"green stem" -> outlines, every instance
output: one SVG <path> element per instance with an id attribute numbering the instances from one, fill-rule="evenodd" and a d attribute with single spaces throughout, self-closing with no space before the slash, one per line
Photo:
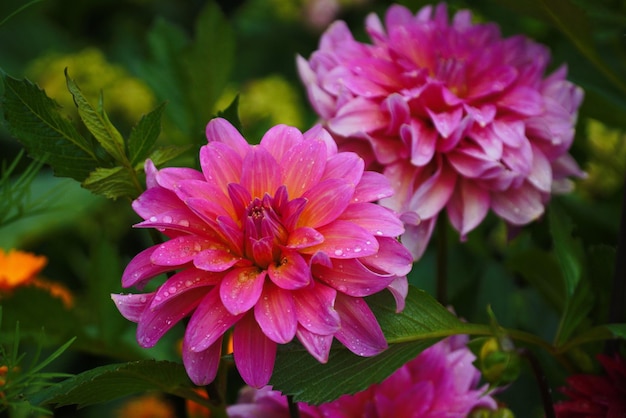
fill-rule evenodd
<path id="1" fill-rule="evenodd" d="M 300 418 L 299 408 L 297 403 L 293 401 L 293 396 L 288 394 L 287 399 L 290 418 Z"/>
<path id="2" fill-rule="evenodd" d="M 518 350 L 520 355 L 527 360 L 536 379 L 538 384 L 545 414 L 545 418 L 556 418 L 551 395 L 551 391 L 545 374 L 538 360 L 533 352 L 527 349 Z"/>

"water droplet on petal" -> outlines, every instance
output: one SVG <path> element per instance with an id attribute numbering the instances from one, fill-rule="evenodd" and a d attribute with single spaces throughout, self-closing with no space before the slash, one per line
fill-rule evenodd
<path id="1" fill-rule="evenodd" d="M 343 255 L 343 251 L 340 249 L 336 249 L 334 252 L 334 253 L 336 256 L 340 256 Z"/>
<path id="2" fill-rule="evenodd" d="M 167 223 L 171 223 L 172 221 L 172 217 L 170 216 L 164 216 L 163 218 L 163 222 Z"/>
<path id="3" fill-rule="evenodd" d="M 155 216 L 153 216 L 149 218 L 150 222 L 155 222 L 159 219 Z"/>
<path id="4" fill-rule="evenodd" d="M 190 225 L 189 221 L 184 219 L 178 222 L 180 226 L 187 227 Z"/>

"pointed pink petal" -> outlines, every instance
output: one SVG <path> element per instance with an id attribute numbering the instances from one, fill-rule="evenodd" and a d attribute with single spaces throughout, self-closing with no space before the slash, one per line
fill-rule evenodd
<path id="1" fill-rule="evenodd" d="M 223 272 L 227 270 L 237 263 L 241 258 L 234 255 L 231 251 L 223 249 L 207 249 L 202 251 L 201 251 L 194 256 L 193 261 L 195 267 L 206 272 Z"/>
<path id="2" fill-rule="evenodd" d="M 464 109 L 477 124 L 482 128 L 483 128 L 492 122 L 496 114 L 497 110 L 496 106 L 492 104 L 485 104 L 478 107 L 474 107 L 464 103 Z"/>
<path id="3" fill-rule="evenodd" d="M 500 157 L 496 159 L 491 158 L 484 153 L 483 150 L 477 147 L 464 147 L 447 154 L 447 159 L 451 166 L 463 177 L 471 179 L 479 179 L 489 173 L 493 172 L 494 170 L 503 171 L 503 164 L 499 161 Z"/>
<path id="4" fill-rule="evenodd" d="M 327 268 L 323 266 L 316 266 L 314 269 L 314 274 L 316 278 L 341 292 L 351 296 L 360 297 L 368 296 L 378 292 L 385 288 L 391 283 L 395 276 L 390 274 L 386 274 L 376 273 L 368 269 L 358 260 L 334 260 L 332 269 Z"/>
<path id="5" fill-rule="evenodd" d="M 378 93 L 385 94 L 390 90 L 399 90 L 405 86 L 401 85 L 399 74 L 402 69 L 393 62 L 388 60 L 369 56 L 364 57 L 351 60 L 348 64 L 358 76 L 360 78 L 369 80 L 375 84 L 373 89 L 370 95 L 374 95 Z M 380 86 L 388 88 L 384 89 Z"/>
<path id="6" fill-rule="evenodd" d="M 174 192 L 157 186 L 146 190 L 132 203 L 132 207 L 135 212 L 144 219 L 146 220 L 159 213 L 175 210 L 185 210 L 186 206 L 176 195 Z"/>
<path id="7" fill-rule="evenodd" d="M 182 293 L 205 286 L 207 294 L 210 290 L 210 286 L 218 285 L 224 274 L 204 271 L 189 267 L 169 277 L 158 289 L 150 305 L 150 309 L 155 309 Z"/>
<path id="8" fill-rule="evenodd" d="M 190 319 L 185 331 L 184 341 L 191 351 L 202 352 L 218 341 L 226 331 L 242 317 L 242 315 L 233 315 L 228 312 L 220 300 L 219 289 L 216 287 L 209 292 L 199 304 Z"/>
<path id="9" fill-rule="evenodd" d="M 388 123 L 388 116 L 383 113 L 378 104 L 361 97 L 357 97 L 339 109 L 335 117 L 329 120 L 328 125 L 331 131 L 346 137 L 372 132 L 386 127 Z"/>
<path id="10" fill-rule="evenodd" d="M 219 189 L 226 194 L 228 184 L 233 183 L 239 183 L 241 175 L 243 159 L 236 151 L 225 143 L 217 142 L 213 142 L 200 148 L 199 158 L 204 178 L 208 183 Z"/>
<path id="11" fill-rule="evenodd" d="M 186 343 L 186 339 L 183 339 L 182 354 L 183 363 L 187 373 L 193 383 L 199 386 L 205 386 L 212 382 L 216 377 L 221 357 L 222 336 L 216 342 L 205 350 L 198 352 L 190 350 Z"/>
<path id="12" fill-rule="evenodd" d="M 194 169 L 183 167 L 177 167 L 175 168 L 165 168 L 158 171 L 156 178 L 158 184 L 166 189 L 174 191 L 178 188 L 181 182 L 192 180 L 204 181 L 205 179 L 201 172 Z"/>
<path id="13" fill-rule="evenodd" d="M 270 153 L 276 161 L 281 161 L 286 152 L 295 146 L 303 142 L 303 135 L 297 128 L 281 124 L 272 127 L 264 134 L 259 144 Z"/>
<path id="14" fill-rule="evenodd" d="M 405 306 L 405 300 L 408 294 L 408 281 L 405 275 L 401 277 L 398 277 L 391 282 L 387 288 L 390 291 L 394 298 L 396 303 L 396 313 L 402 312 Z"/>
<path id="15" fill-rule="evenodd" d="M 436 129 L 443 138 L 448 138 L 458 127 L 463 115 L 462 108 L 459 107 L 450 112 L 446 112 L 436 113 L 427 108 L 426 110 L 430 117 Z M 431 143 L 433 138 L 430 138 Z"/>
<path id="16" fill-rule="evenodd" d="M 278 287 L 289 290 L 298 289 L 308 285 L 312 279 L 309 265 L 300 254 L 294 251 L 288 251 L 286 250 L 282 252 L 279 265 L 271 264 L 268 268 L 268 273 L 270 278 Z"/>
<path id="17" fill-rule="evenodd" d="M 325 170 L 320 180 L 335 178 L 343 179 L 351 184 L 356 185 L 359 183 L 363 175 L 364 163 L 363 159 L 353 152 L 342 152 L 333 156 L 327 160 Z"/>
<path id="18" fill-rule="evenodd" d="M 122 286 L 126 288 L 133 286 L 142 289 L 149 280 L 154 277 L 165 272 L 172 270 L 172 266 L 166 266 L 154 264 L 151 260 L 152 255 L 159 246 L 156 245 L 142 251 L 133 258 L 126 267 L 122 275 Z"/>
<path id="19" fill-rule="evenodd" d="M 501 67 L 495 67 L 490 69 L 488 74 L 481 74 L 477 81 L 468 85 L 469 89 L 467 96 L 468 98 L 475 99 L 487 96 L 494 93 L 499 93 L 508 87 L 516 78 L 518 74 L 517 70 L 511 66 L 503 66 Z"/>
<path id="20" fill-rule="evenodd" d="M 455 191 L 452 196 L 447 206 L 448 215 L 451 223 L 460 234 L 462 239 L 472 230 L 480 224 L 487 214 L 491 203 L 489 192 L 482 187 L 471 180 L 460 178 Z"/>
<path id="21" fill-rule="evenodd" d="M 374 202 L 394 195 L 394 191 L 390 183 L 390 180 L 386 177 L 383 174 L 371 171 L 364 171 L 360 182 L 356 186 L 352 202 Z"/>
<path id="22" fill-rule="evenodd" d="M 316 229 L 324 236 L 324 241 L 318 245 L 302 249 L 301 253 L 312 254 L 318 251 L 326 252 L 332 258 L 353 258 L 362 257 L 375 254 L 379 248 L 378 243 L 371 233 L 351 222 L 341 220 L 340 219 Z"/>
<path id="23" fill-rule="evenodd" d="M 327 224 L 335 220 L 345 209 L 352 198 L 354 191 L 354 186 L 341 179 L 329 179 L 320 182 L 308 190 L 302 197 L 309 200 L 300 215 L 296 227 L 306 226 L 316 228 Z"/>
<path id="24" fill-rule="evenodd" d="M 292 231 L 289 235 L 287 243 L 287 248 L 296 249 L 300 249 L 305 248 L 316 245 L 324 241 L 324 236 L 314 229 L 307 227 L 301 227 Z"/>
<path id="25" fill-rule="evenodd" d="M 260 271 L 255 265 L 250 267 L 237 268 L 228 272 L 224 277 L 220 286 L 220 297 L 222 302 L 226 308 L 231 314 L 236 315 L 244 313 L 251 309 L 257 302 L 261 294 L 267 273 L 264 269 Z"/>
<path id="26" fill-rule="evenodd" d="M 541 94 L 537 90 L 524 86 L 520 86 L 505 93 L 497 102 L 498 107 L 507 109 L 525 116 L 536 116 L 541 114 L 544 110 L 543 99 Z"/>
<path id="27" fill-rule="evenodd" d="M 322 335 L 311 332 L 301 326 L 299 326 L 296 333 L 298 339 L 311 355 L 321 363 L 327 363 L 333 339 L 334 338 L 332 334 L 328 335 Z"/>
<path id="28" fill-rule="evenodd" d="M 439 135 L 437 131 L 425 126 L 422 122 L 412 121 L 410 125 L 404 125 L 400 132 L 403 139 L 410 148 L 411 153 L 410 158 L 411 164 L 418 166 L 423 166 L 430 162 L 434 156 Z"/>
<path id="29" fill-rule="evenodd" d="M 281 184 L 281 175 L 279 166 L 277 162 L 268 151 L 263 148 L 257 147 L 250 150 L 244 159 L 241 180 L 241 185 L 250 192 L 251 196 L 261 198 L 267 193 L 273 197 L 277 189 Z"/>
<path id="30" fill-rule="evenodd" d="M 513 225 L 524 225 L 540 217 L 544 213 L 544 208 L 540 192 L 528 183 L 524 183 L 520 188 L 512 188 L 505 191 L 492 194 L 492 208 L 495 213 Z"/>
<path id="31" fill-rule="evenodd" d="M 144 165 L 144 170 L 146 177 L 146 186 L 148 189 L 152 188 L 157 187 L 156 175 L 158 171 L 156 167 L 151 159 L 146 159 Z"/>
<path id="32" fill-rule="evenodd" d="M 315 141 L 320 141 L 324 143 L 326 147 L 326 159 L 330 158 L 336 155 L 338 151 L 336 142 L 330 133 L 322 125 L 318 123 L 303 133 L 304 139 L 308 141 L 314 140 Z"/>
<path id="33" fill-rule="evenodd" d="M 305 192 L 313 185 L 318 183 L 325 169 L 326 161 L 326 149 L 325 145 L 322 141 L 312 140 L 304 141 L 288 150 L 280 161 L 283 177 L 283 183 L 287 188 L 288 194 L 290 198 L 300 197 Z"/>
<path id="34" fill-rule="evenodd" d="M 392 274 L 396 276 L 403 276 L 409 273 L 413 264 L 413 260 L 412 256 L 406 247 L 396 239 L 391 237 L 376 237 L 379 242 L 379 249 L 377 253 L 371 256 L 358 258 L 364 265 L 374 271 L 384 272 Z"/>
<path id="35" fill-rule="evenodd" d="M 406 248 L 410 251 L 415 261 L 420 260 L 428 245 L 436 222 L 437 216 L 432 218 L 423 220 L 417 225 L 405 225 L 406 231 L 401 237 L 401 241 Z"/>
<path id="36" fill-rule="evenodd" d="M 241 319 L 235 327 L 233 335 L 233 354 L 236 367 L 245 383 L 253 387 L 258 388 L 265 386 L 269 382 L 274 366 L 277 346 L 276 343 L 267 338 L 256 322 L 251 312 Z"/>
<path id="37" fill-rule="evenodd" d="M 211 232 L 205 222 L 204 222 L 190 210 L 186 208 L 183 208 L 155 214 L 145 221 L 134 225 L 135 228 L 155 228 L 161 230 L 172 230 L 184 232 L 190 234 L 197 235 L 210 234 Z"/>
<path id="38" fill-rule="evenodd" d="M 389 140 L 388 136 L 371 135 L 367 134 L 365 135 L 370 144 L 377 162 L 383 165 L 387 165 L 393 163 L 399 159 L 404 160 L 408 155 L 408 146 L 402 141 Z"/>
<path id="39" fill-rule="evenodd" d="M 352 352 L 360 356 L 368 357 L 378 354 L 387 348 L 387 343 L 379 324 L 366 302 L 361 298 L 356 298 L 339 293 L 338 292 L 336 300 L 335 307 L 341 319 L 341 328 L 335 333 L 335 337 Z"/>
<path id="40" fill-rule="evenodd" d="M 291 292 L 281 289 L 270 282 L 265 285 L 261 298 L 254 308 L 254 315 L 257 322 L 264 334 L 271 340 L 277 343 L 282 344 L 290 342 L 295 336 L 297 325 L 297 320 L 295 312 L 295 306 Z"/>
<path id="41" fill-rule="evenodd" d="M 169 266 L 174 267 L 183 265 L 191 261 L 204 249 L 215 247 L 216 243 L 212 241 L 197 236 L 189 235 L 184 235 L 165 242 L 156 247 L 150 259 L 152 263 L 163 266 Z"/>
<path id="42" fill-rule="evenodd" d="M 475 148 L 482 150 L 482 154 L 486 156 L 488 160 L 496 161 L 501 158 L 503 149 L 503 142 L 494 132 L 491 126 L 485 128 L 477 127 L 475 124 L 468 133 L 468 136 L 473 139 L 479 148 Z"/>
<path id="43" fill-rule="evenodd" d="M 207 293 L 205 288 L 198 288 L 185 292 L 181 293 L 155 308 L 151 309 L 146 309 L 143 313 L 138 323 L 137 330 L 137 340 L 140 346 L 145 348 L 154 346 L 161 337 L 182 319 L 189 315 L 196 307 Z"/>
<path id="44" fill-rule="evenodd" d="M 123 317 L 132 322 L 138 323 L 141 316 L 144 311 L 151 303 L 154 297 L 155 293 L 139 294 L 112 294 L 111 297 L 120 313 Z"/>
<path id="45" fill-rule="evenodd" d="M 322 335 L 333 335 L 339 328 L 339 318 L 338 314 L 334 308 L 335 299 L 337 294 L 336 290 L 331 288 L 320 282 L 315 282 L 315 284 L 293 292 L 296 316 L 300 325 L 311 332 Z"/>
<path id="46" fill-rule="evenodd" d="M 371 234 L 378 236 L 383 236 L 396 237 L 400 235 L 404 232 L 404 227 L 398 216 L 388 209 L 384 207 L 371 203 L 351 203 L 337 220 L 344 220 L 349 221 L 359 226 Z"/>
<path id="47" fill-rule="evenodd" d="M 506 121 L 496 120 L 490 125 L 494 135 L 502 141 L 506 145 L 517 148 L 521 146 L 524 143 L 529 141 L 525 134 L 525 129 L 524 122 L 520 121 Z"/>
<path id="48" fill-rule="evenodd" d="M 400 93 L 392 93 L 383 102 L 386 106 L 391 119 L 386 131 L 386 133 L 392 135 L 400 131 L 401 127 L 411 121 L 411 111 L 405 98 Z"/>
<path id="49" fill-rule="evenodd" d="M 447 203 L 454 190 L 457 177 L 456 173 L 446 164 L 440 162 L 435 172 L 422 182 L 411 198 L 409 208 L 413 210 L 423 219 L 428 219 L 438 214 Z"/>
<path id="50" fill-rule="evenodd" d="M 222 118 L 217 118 L 210 120 L 206 127 L 206 136 L 209 143 L 215 141 L 225 143 L 237 152 L 241 158 L 244 158 L 250 148 L 250 146 L 245 139 L 231 123 Z"/>
<path id="51" fill-rule="evenodd" d="M 550 193 L 552 188 L 552 181 L 553 177 L 551 164 L 541 150 L 536 147 L 532 146 L 532 166 L 530 174 L 528 177 L 528 181 L 540 191 L 546 193 Z"/>

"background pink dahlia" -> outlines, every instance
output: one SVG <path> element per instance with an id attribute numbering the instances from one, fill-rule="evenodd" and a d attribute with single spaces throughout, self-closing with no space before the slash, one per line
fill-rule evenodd
<path id="1" fill-rule="evenodd" d="M 456 336 L 441 341 L 425 350 L 383 381 L 353 395 L 344 395 L 336 400 L 316 407 L 305 404 L 299 404 L 302 417 L 313 418 L 323 417 L 332 418 L 388 418 L 466 417 L 475 408 L 495 409 L 497 405 L 495 400 L 486 393 L 487 386 L 479 387 L 480 373 L 473 365 L 475 357 L 466 346 L 467 336 Z M 228 415 L 232 418 L 256 417 L 263 418 L 289 418 L 286 397 L 268 387 L 258 390 L 247 388 L 242 390 L 238 404 L 228 407 Z"/>
<path id="2" fill-rule="evenodd" d="M 460 11 L 449 21 L 446 5 L 442 3 L 436 7 L 426 6 L 414 15 L 405 6 L 393 5 L 387 10 L 384 23 L 374 14 L 367 16 L 366 25 L 372 44 L 356 42 L 344 21 L 336 21 L 322 36 L 319 46 L 308 61 L 299 56 L 297 60 L 300 76 L 306 87 L 311 104 L 339 143 L 340 149 L 357 151 L 367 160 L 368 168 L 381 171 L 390 179 L 396 193 L 381 203 L 402 214 L 407 230 L 402 240 L 418 259 L 429 241 L 438 213 L 445 208 L 451 223 L 463 238 L 483 220 L 490 209 L 510 225 L 525 225 L 541 216 L 552 192 L 569 190 L 568 176 L 584 175 L 568 152 L 572 143 L 578 108 L 583 98 L 582 90 L 566 80 L 566 68 L 562 67 L 544 78 L 551 57 L 548 49 L 523 36 L 502 38 L 497 25 L 492 23 L 473 24 L 470 11 Z"/>
<path id="3" fill-rule="evenodd" d="M 334 337 L 357 355 L 372 356 L 386 348 L 386 341 L 372 312 L 362 298 L 387 288 L 393 293 L 399 310 L 403 308 L 407 289 L 406 276 L 412 265 L 411 255 L 395 238 L 404 231 L 402 222 L 389 210 L 372 202 L 391 195 L 392 190 L 387 179 L 379 173 L 364 171 L 364 161 L 354 153 L 338 152 L 329 134 L 318 126 L 304 133 L 287 126 L 276 126 L 266 133 L 258 146 L 250 146 L 237 130 L 224 119 L 214 119 L 207 125 L 206 133 L 209 143 L 200 150 L 201 171 L 185 168 L 156 169 L 150 160 L 146 164 L 148 189 L 133 202 L 133 209 L 145 220 L 136 227 L 157 229 L 170 239 L 138 254 L 128 265 L 122 277 L 122 286 L 141 288 L 164 272 L 174 273 L 152 293 L 112 295 L 124 318 L 137 323 L 137 340 L 142 347 L 152 347 L 173 325 L 189 316 L 183 341 L 183 361 L 190 378 L 201 386 L 214 380 L 220 357 L 223 334 L 233 326 L 234 361 L 244 381 L 255 388 L 267 384 L 272 372 L 277 346 L 297 338 L 316 359 L 325 363 Z"/>

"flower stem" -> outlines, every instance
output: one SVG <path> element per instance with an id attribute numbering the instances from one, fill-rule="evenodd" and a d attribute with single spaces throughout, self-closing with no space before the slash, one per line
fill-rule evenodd
<path id="1" fill-rule="evenodd" d="M 527 360 L 538 383 L 545 415 L 545 418 L 556 418 L 551 395 L 551 390 L 548 384 L 546 376 L 538 360 L 533 352 L 525 347 L 519 350 L 520 355 Z"/>
<path id="2" fill-rule="evenodd" d="M 436 228 L 437 232 L 437 265 L 436 269 L 437 273 L 436 291 L 438 301 L 445 306 L 447 303 L 447 263 L 448 259 L 447 248 L 447 227 L 444 216 L 440 216 L 437 220 Z"/>
<path id="3" fill-rule="evenodd" d="M 300 418 L 299 408 L 297 403 L 293 401 L 293 396 L 288 394 L 287 399 L 290 418 Z"/>
<path id="4" fill-rule="evenodd" d="M 620 323 L 626 321 L 626 226 L 626 178 L 623 185 L 622 209 L 615 260 L 614 272 L 611 293 L 611 297 L 609 309 L 609 323 Z M 614 339 L 608 340 L 605 346 L 605 352 L 610 355 L 619 352 L 619 341 Z"/>

